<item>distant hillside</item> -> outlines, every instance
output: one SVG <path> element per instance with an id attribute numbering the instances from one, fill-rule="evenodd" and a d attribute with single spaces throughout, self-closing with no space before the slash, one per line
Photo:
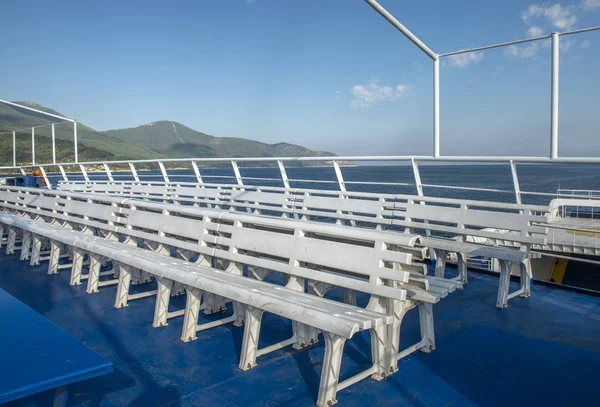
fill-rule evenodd
<path id="1" fill-rule="evenodd" d="M 106 135 L 137 145 L 147 146 L 157 153 L 169 157 L 260 157 L 305 156 L 334 156 L 329 152 L 320 152 L 311 150 L 304 147 L 287 143 L 268 144 L 252 140 L 240 138 L 216 137 L 199 132 L 177 122 L 165 121 L 159 121 L 132 128 L 107 131 Z"/>
<path id="2" fill-rule="evenodd" d="M 256 157 L 335 156 L 331 153 L 314 151 L 301 146 L 287 143 L 268 144 L 241 138 L 217 137 L 199 132 L 176 122 L 166 121 L 159 121 L 137 127 L 99 132 L 78 122 L 79 156 L 80 161 L 116 160 L 196 157 L 200 158 L 227 157 Z M 17 133 L 17 163 L 31 163 L 31 126 L 38 126 L 61 121 L 30 111 L 0 104 L 0 165 L 12 165 L 12 135 L 2 133 L 25 128 Z M 73 125 L 69 123 L 55 125 L 57 141 L 57 162 L 72 162 L 74 154 L 73 143 Z M 51 161 L 50 127 L 36 129 L 36 162 L 47 163 Z M 16 102 L 36 109 L 63 116 L 61 113 L 32 102 Z M 298 165 L 318 165 L 324 162 L 307 162 Z"/>

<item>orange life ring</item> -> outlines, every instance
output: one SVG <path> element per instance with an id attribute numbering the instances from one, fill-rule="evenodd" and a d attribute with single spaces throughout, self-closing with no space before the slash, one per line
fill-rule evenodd
<path id="1" fill-rule="evenodd" d="M 46 182 L 46 180 L 41 170 L 35 170 L 32 172 L 32 176 L 36 177 L 40 177 L 42 180 L 45 186 L 49 186 L 48 185 Z"/>

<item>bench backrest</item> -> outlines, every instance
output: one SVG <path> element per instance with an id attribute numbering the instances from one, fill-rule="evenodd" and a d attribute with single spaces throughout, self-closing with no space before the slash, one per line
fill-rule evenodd
<path id="1" fill-rule="evenodd" d="M 169 202 L 181 204 L 206 205 L 207 200 L 189 196 L 185 197 L 174 195 L 169 191 L 173 188 L 194 188 L 200 190 L 217 191 L 214 207 L 239 211 L 251 210 L 255 213 L 287 217 L 300 217 L 305 220 L 329 221 L 340 224 L 372 227 L 379 229 L 389 228 L 422 234 L 426 231 L 433 236 L 446 238 L 454 235 L 460 240 L 466 240 L 467 236 L 479 237 L 527 250 L 531 244 L 545 245 L 547 237 L 547 228 L 535 225 L 546 223 L 549 209 L 545 206 L 515 204 L 405 195 L 379 194 L 360 192 L 333 191 L 210 184 L 195 185 L 158 183 L 163 192 L 162 197 Z M 86 189 L 88 184 L 75 182 L 59 184 L 59 188 Z M 129 197 L 141 197 L 134 193 Z"/>
<path id="2" fill-rule="evenodd" d="M 406 291 L 401 287 L 408 284 L 412 273 L 419 273 L 419 268 L 412 264 L 412 255 L 402 250 L 404 246 L 412 246 L 419 241 L 418 236 L 355 228 L 343 228 L 333 225 L 267 217 L 261 217 L 224 211 L 108 197 L 92 194 L 76 194 L 65 192 L 35 190 L 31 193 L 52 196 L 59 203 L 57 216 L 68 217 L 74 222 L 92 219 L 103 219 L 102 228 L 115 228 L 116 233 L 184 249 L 206 256 L 280 272 L 300 278 L 351 289 L 379 296 L 401 300 L 406 299 Z M 126 224 L 121 216 L 123 208 L 127 211 Z M 18 201 L 19 190 L 13 194 L 13 201 Z M 426 268 L 420 267 L 420 274 L 424 276 Z"/>

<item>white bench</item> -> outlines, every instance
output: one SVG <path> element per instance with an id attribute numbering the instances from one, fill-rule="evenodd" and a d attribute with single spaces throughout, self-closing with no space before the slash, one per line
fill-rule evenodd
<path id="1" fill-rule="evenodd" d="M 173 284 L 177 282 L 186 286 L 187 295 L 182 340 L 194 340 L 197 331 L 226 323 L 246 321 L 240 368 L 244 370 L 255 366 L 257 356 L 291 345 L 300 348 L 315 341 L 318 329 L 324 333 L 326 353 L 317 405 L 334 404 L 336 391 L 369 376 L 379 380 L 396 371 L 398 359 L 417 350 L 430 351 L 434 346 L 432 305 L 460 285 L 425 275 L 425 267 L 411 264 L 411 254 L 396 250 L 418 242 L 417 236 L 247 215 L 211 210 L 111 198 L 97 195 L 83 195 L 34 190 L 26 191 L 0 190 L 0 205 L 6 209 L 0 216 L 0 222 L 72 247 L 77 251 L 89 253 L 93 264 L 97 265 L 102 257 L 109 258 L 118 264 L 119 272 L 116 306 L 126 306 L 132 272 L 137 268 L 153 275 L 158 282 L 154 326 L 166 325 L 167 319 L 182 313 L 168 313 L 168 301 Z M 370 330 L 373 344 L 373 367 L 338 384 L 339 369 L 344 341 L 360 330 Z M 288 340 L 259 350 L 257 345 L 262 312 L 272 312 L 294 321 L 294 336 Z M 203 293 L 233 300 L 235 312 L 232 317 L 201 325 L 196 322 Z M 399 325 L 405 312 L 418 306 L 421 317 L 422 341 L 399 352 Z M 367 309 L 322 298 L 326 291 L 336 286 L 371 294 Z M 267 273 L 263 270 L 281 272 L 288 279 L 285 287 L 261 281 Z M 195 263 L 165 256 L 165 247 L 175 247 L 184 259 L 193 254 L 201 255 Z M 90 263 L 89 291 L 91 281 L 98 282 L 97 272 Z M 102 230 L 106 238 L 84 233 L 95 229 Z M 242 263 L 250 266 L 249 278 L 242 276 Z M 214 269 L 215 260 L 225 261 L 224 270 Z M 118 235 L 126 236 L 129 245 L 115 240 Z M 155 250 L 151 251 L 136 247 L 141 242 Z M 305 280 L 309 283 L 311 295 L 304 292 Z M 21 204 L 23 195 L 30 195 L 26 205 Z M 54 203 L 43 198 L 54 197 Z M 68 228 L 76 225 L 80 231 Z"/>
<path id="2" fill-rule="evenodd" d="M 436 254 L 436 276 L 444 277 L 448 253 L 456 253 L 459 272 L 458 279 L 467 284 L 467 256 L 479 256 L 497 259 L 500 265 L 500 276 L 496 306 L 502 309 L 508 305 L 508 300 L 516 296 L 530 297 L 530 282 L 532 275 L 529 259 L 541 256 L 531 251 L 532 246 L 546 245 L 547 227 L 535 225 L 547 222 L 546 216 L 535 214 L 548 212 L 548 207 L 540 206 L 401 195 L 298 189 L 288 189 L 272 187 L 240 186 L 223 184 L 161 183 L 136 183 L 69 182 L 59 184 L 59 188 L 109 194 L 114 190 L 121 195 L 141 199 L 229 209 L 233 211 L 251 211 L 258 214 L 300 218 L 300 219 L 405 231 L 428 235 L 422 242 Z M 513 293 L 509 292 L 511 271 L 515 263 L 520 269 L 520 288 Z M 478 238 L 483 238 L 495 246 L 476 243 Z"/>

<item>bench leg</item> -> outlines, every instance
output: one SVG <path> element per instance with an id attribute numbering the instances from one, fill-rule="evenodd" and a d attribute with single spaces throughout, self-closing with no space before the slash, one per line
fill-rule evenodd
<path id="1" fill-rule="evenodd" d="M 196 335 L 202 294 L 202 291 L 196 288 L 186 287 L 186 303 L 181 339 L 184 342 L 188 342 L 197 339 Z"/>
<path id="2" fill-rule="evenodd" d="M 235 301 L 232 302 L 232 303 L 234 315 L 235 315 L 235 321 L 233 322 L 233 326 L 238 327 L 242 327 L 245 323 L 245 316 L 244 305 L 239 303 Z"/>
<path id="3" fill-rule="evenodd" d="M 16 228 L 12 227 L 8 227 L 8 234 L 6 252 L 7 255 L 14 254 L 15 252 L 16 240 L 17 236 L 17 232 Z"/>
<path id="4" fill-rule="evenodd" d="M 325 341 L 325 352 L 319 388 L 319 391 L 316 405 L 319 407 L 326 407 L 337 403 L 336 395 L 343 352 L 345 342 L 345 338 L 327 332 L 323 332 Z"/>
<path id="5" fill-rule="evenodd" d="M 2 224 L 0 224 L 0 248 L 2 247 L 4 238 L 4 225 Z"/>
<path id="6" fill-rule="evenodd" d="M 435 277 L 437 277 L 444 278 L 446 263 L 446 253 L 444 250 L 434 249 L 435 253 L 436 260 L 435 265 Z"/>
<path id="7" fill-rule="evenodd" d="M 155 309 L 153 323 L 153 327 L 155 328 L 168 325 L 167 321 L 168 315 L 168 311 L 171 292 L 173 285 L 173 281 L 168 279 L 162 278 L 157 278 L 157 291 Z"/>
<path id="8" fill-rule="evenodd" d="M 95 254 L 89 254 L 90 261 L 88 277 L 87 288 L 86 292 L 89 294 L 96 293 L 100 290 L 98 290 L 99 277 L 101 265 L 101 261 L 102 261 L 101 257 Z"/>
<path id="9" fill-rule="evenodd" d="M 60 254 L 61 250 L 60 244 L 52 241 L 50 243 L 51 248 L 50 251 L 50 255 L 48 269 L 48 274 L 58 274 L 58 270 Z"/>
<path id="10" fill-rule="evenodd" d="M 435 332 L 434 327 L 433 308 L 433 304 L 429 303 L 421 303 L 418 305 L 420 324 L 421 335 L 423 346 L 419 350 L 424 353 L 429 353 L 435 349 Z"/>
<path id="11" fill-rule="evenodd" d="M 242 370 L 248 370 L 256 366 L 256 361 L 258 350 L 258 343 L 261 325 L 261 322 L 263 311 L 257 308 L 249 306 L 245 306 L 245 324 L 239 368 Z"/>
<path id="12" fill-rule="evenodd" d="M 457 253 L 458 269 L 458 273 L 459 281 L 460 281 L 464 284 L 468 284 L 467 261 L 467 254 L 463 253 Z"/>
<path id="13" fill-rule="evenodd" d="M 177 296 L 185 294 L 185 289 L 184 285 L 178 282 L 174 282 L 173 285 L 173 287 L 171 291 L 171 296 Z"/>
<path id="14" fill-rule="evenodd" d="M 344 303 L 356 306 L 357 304 L 356 296 L 356 292 L 354 290 L 345 288 L 343 289 Z"/>
<path id="15" fill-rule="evenodd" d="M 298 350 L 306 347 L 314 345 L 318 341 L 318 337 L 319 331 L 316 329 L 307 325 L 294 321 L 292 321 L 292 324 L 294 336 L 294 343 L 291 348 Z"/>
<path id="16" fill-rule="evenodd" d="M 32 236 L 31 232 L 23 231 L 23 237 L 21 249 L 20 260 L 29 260 L 32 243 Z"/>
<path id="17" fill-rule="evenodd" d="M 119 308 L 128 307 L 128 302 L 129 290 L 131 282 L 131 267 L 124 265 L 121 264 L 117 265 L 112 266 L 119 269 L 119 273 L 117 289 L 114 307 Z"/>
<path id="18" fill-rule="evenodd" d="M 204 306 L 203 313 L 206 315 L 215 314 L 213 313 L 223 312 L 227 310 L 226 304 L 224 298 L 210 293 L 204 293 Z"/>
<path id="19" fill-rule="evenodd" d="M 53 403 L 53 407 L 66 407 L 67 405 L 68 395 L 68 391 L 67 386 L 62 386 L 58 388 L 57 388 L 55 392 L 55 397 Z"/>
<path id="20" fill-rule="evenodd" d="M 510 284 L 511 268 L 511 263 L 508 261 L 500 260 L 500 274 L 498 290 L 496 308 L 505 308 L 509 305 L 507 303 Z"/>
<path id="21" fill-rule="evenodd" d="M 33 235 L 32 240 L 32 248 L 30 262 L 30 266 L 35 266 L 40 264 L 40 255 L 42 244 L 42 237 L 38 235 Z"/>
<path id="22" fill-rule="evenodd" d="M 378 381 L 384 380 L 389 375 L 397 371 L 396 354 L 392 352 L 387 342 L 387 332 L 388 326 L 382 326 L 370 330 L 371 342 L 371 352 L 373 364 L 376 372 L 371 375 L 371 379 Z"/>
<path id="23" fill-rule="evenodd" d="M 74 248 L 72 252 L 73 258 L 72 268 L 71 270 L 70 285 L 74 286 L 75 285 L 80 285 L 81 283 L 82 268 L 83 266 L 84 253 Z"/>
<path id="24" fill-rule="evenodd" d="M 531 296 L 531 280 L 532 276 L 531 267 L 531 261 L 532 260 L 528 259 L 520 265 L 521 271 L 520 276 L 521 288 L 523 292 L 520 296 L 522 298 L 527 298 Z"/>

